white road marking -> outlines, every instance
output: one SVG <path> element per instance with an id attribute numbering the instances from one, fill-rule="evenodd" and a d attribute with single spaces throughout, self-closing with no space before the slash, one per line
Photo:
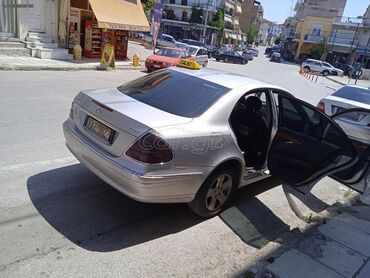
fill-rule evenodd
<path id="1" fill-rule="evenodd" d="M 66 163 L 77 162 L 77 159 L 71 156 L 69 157 L 65 157 L 42 161 L 38 161 L 27 163 L 17 164 L 4 166 L 0 167 L 0 173 L 4 173 L 8 172 L 15 171 L 23 170 L 38 167 L 42 167 L 49 166 L 55 164 L 62 164 Z"/>

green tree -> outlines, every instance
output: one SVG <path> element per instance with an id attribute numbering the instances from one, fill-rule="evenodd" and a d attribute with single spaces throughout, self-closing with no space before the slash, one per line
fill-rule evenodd
<path id="1" fill-rule="evenodd" d="M 153 8 L 154 0 L 141 0 L 142 5 L 145 13 L 149 21 L 150 19 L 150 22 L 153 15 Z"/>
<path id="2" fill-rule="evenodd" d="M 280 44 L 282 40 L 282 36 L 280 35 L 276 37 L 274 41 L 274 44 L 279 45 Z"/>
<path id="3" fill-rule="evenodd" d="M 224 24 L 225 26 L 224 17 L 224 10 L 222 9 L 218 9 L 217 13 L 213 15 L 212 20 L 210 21 L 208 21 L 208 26 L 214 27 L 217 28 L 218 37 L 218 41 L 221 42 L 223 40 L 224 34 Z"/>
<path id="4" fill-rule="evenodd" d="M 173 10 L 166 9 L 165 11 L 166 19 L 173 20 L 177 19 L 176 18 L 176 15 L 175 15 Z"/>
<path id="5" fill-rule="evenodd" d="M 191 23 L 195 23 L 202 24 L 203 18 L 203 10 L 201 7 L 200 9 L 194 6 L 192 8 L 192 12 L 190 17 L 190 21 Z"/>
<path id="6" fill-rule="evenodd" d="M 327 47 L 325 42 L 323 41 L 319 43 L 317 43 L 315 44 L 310 47 L 310 52 L 314 59 L 316 59 L 320 60 L 326 50 Z"/>
<path id="7" fill-rule="evenodd" d="M 247 40 L 248 44 L 252 44 L 256 39 L 258 34 L 258 29 L 255 27 L 251 27 L 247 30 L 246 34 L 247 36 Z"/>

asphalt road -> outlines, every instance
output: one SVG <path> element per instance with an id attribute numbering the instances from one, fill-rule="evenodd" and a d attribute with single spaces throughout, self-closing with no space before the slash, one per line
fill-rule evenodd
<path id="1" fill-rule="evenodd" d="M 304 223 L 294 216 L 288 205 L 282 188 L 275 180 L 271 179 L 240 190 L 233 206 L 219 217 L 206 220 L 197 217 L 184 204 L 145 204 L 136 202 L 122 195 L 103 182 L 75 160 L 65 147 L 61 126 L 68 115 L 71 100 L 81 89 L 117 86 L 145 73 L 137 71 L 117 71 L 105 72 L 91 71 L 87 72 L 0 72 L 0 141 L 2 145 L 0 151 L 0 277 L 128 277 L 207 276 L 222 277 L 235 275 L 250 267 L 263 264 L 272 252 L 287 244 L 296 232 L 290 232 L 297 227 L 305 227 Z M 210 61 L 209 67 L 247 75 L 283 86 L 299 97 L 315 104 L 322 97 L 330 93 L 336 85 L 320 79 L 316 84 L 299 76 L 296 65 L 272 64 L 262 56 L 244 66 Z M 297 195 L 302 202 L 302 209 L 319 212 L 343 198 L 345 188 L 330 179 L 325 179 L 313 189 L 313 193 L 305 197 Z"/>

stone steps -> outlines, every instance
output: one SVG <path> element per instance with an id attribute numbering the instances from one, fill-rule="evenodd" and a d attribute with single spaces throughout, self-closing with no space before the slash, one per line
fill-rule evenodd
<path id="1" fill-rule="evenodd" d="M 29 32 L 26 38 L 26 44 L 28 49 L 30 49 L 32 57 L 44 59 L 49 59 L 68 60 L 68 50 L 59 48 L 55 38 L 48 37 L 46 33 L 39 33 Z"/>
<path id="2" fill-rule="evenodd" d="M 69 54 L 67 49 L 56 48 L 56 49 L 37 48 L 36 47 L 35 57 L 43 59 L 52 59 L 63 60 L 67 60 Z"/>
<path id="3" fill-rule="evenodd" d="M 17 42 L 3 41 L 1 42 L 0 43 L 0 48 L 25 48 L 25 45 L 23 43 Z"/>
<path id="4" fill-rule="evenodd" d="M 54 49 L 58 48 L 58 44 L 56 43 L 52 43 L 36 42 L 32 42 L 26 41 L 26 47 L 29 48 L 43 48 Z"/>
<path id="5" fill-rule="evenodd" d="M 4 48 L 0 47 L 0 56 L 30 56 L 31 54 L 31 50 L 24 47 L 23 48 L 15 47 L 16 48 L 8 47 Z"/>

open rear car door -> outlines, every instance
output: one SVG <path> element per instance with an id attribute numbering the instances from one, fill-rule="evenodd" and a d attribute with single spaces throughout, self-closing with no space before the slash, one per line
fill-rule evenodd
<path id="1" fill-rule="evenodd" d="M 355 165 L 344 170 L 331 175 L 332 178 L 344 184 L 361 193 L 364 193 L 370 181 L 370 110 L 355 108 L 343 111 L 331 116 L 331 117 L 343 130 L 351 140 L 356 151 L 358 158 L 357 162 Z"/>
<path id="2" fill-rule="evenodd" d="M 271 144 L 268 156 L 268 168 L 273 176 L 279 178 L 286 184 L 294 188 L 303 193 L 308 193 L 316 183 L 324 177 L 329 175 L 340 182 L 358 191 L 363 192 L 369 180 L 369 141 L 365 140 L 361 141 L 361 145 L 357 145 L 358 141 L 351 136 L 347 136 L 346 131 L 350 134 L 350 129 L 346 129 L 343 122 L 347 114 L 338 115 L 332 119 L 311 105 L 305 102 L 290 96 L 278 94 L 278 130 Z M 361 117 L 370 117 L 370 111 L 362 111 Z M 366 126 L 369 133 L 370 127 Z M 353 111 L 350 113 L 357 113 Z M 340 125 L 345 129 L 343 130 Z"/>

